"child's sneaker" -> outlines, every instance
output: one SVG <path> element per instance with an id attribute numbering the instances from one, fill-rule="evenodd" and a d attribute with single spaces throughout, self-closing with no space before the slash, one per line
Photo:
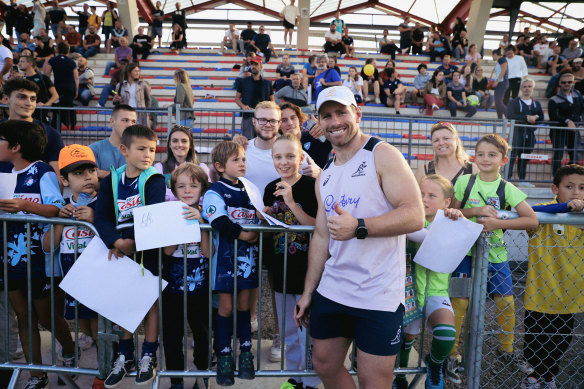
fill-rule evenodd
<path id="1" fill-rule="evenodd" d="M 442 364 L 436 364 L 430 363 L 429 358 L 430 360 L 430 355 L 427 355 L 424 361 L 426 365 L 427 374 L 425 384 L 425 389 L 444 389 L 444 384 L 442 372 Z"/>
<path id="2" fill-rule="evenodd" d="M 230 386 L 234 385 L 234 370 L 235 364 L 233 359 L 231 355 L 219 355 L 217 363 L 217 374 L 216 379 L 217 385 L 224 386 Z"/>
<path id="3" fill-rule="evenodd" d="M 273 342 L 270 350 L 269 359 L 270 362 L 280 362 L 281 360 L 281 339 L 279 334 L 274 334 L 273 338 Z"/>
<path id="4" fill-rule="evenodd" d="M 74 367 L 75 365 L 75 359 L 74 355 L 71 357 L 62 357 L 62 365 L 65 367 Z M 63 381 L 59 376 L 58 381 L 58 386 L 62 386 L 66 385 L 65 381 Z M 78 375 L 72 374 L 73 375 L 68 375 L 71 380 L 76 380 L 78 377 Z"/>
<path id="5" fill-rule="evenodd" d="M 532 374 L 534 370 L 525 359 L 521 356 L 513 352 L 507 352 L 497 349 L 497 355 L 499 359 L 503 365 L 514 365 L 523 373 L 527 375 Z"/>
<path id="6" fill-rule="evenodd" d="M 296 382 L 294 379 L 291 378 L 281 386 L 280 389 L 302 389 L 304 384 Z"/>
<path id="7" fill-rule="evenodd" d="M 392 389 L 407 389 L 408 387 L 408 382 L 406 377 L 402 374 L 397 374 L 393 382 Z"/>
<path id="8" fill-rule="evenodd" d="M 457 384 L 461 384 L 462 382 L 460 375 L 461 359 L 460 355 L 455 356 L 449 355 L 447 359 L 444 364 L 444 371 L 446 379 L 453 383 Z"/>
<path id="9" fill-rule="evenodd" d="M 247 351 L 248 352 L 242 352 L 239 357 L 239 363 L 238 378 L 243 379 L 250 380 L 255 378 L 254 356 L 251 352 Z"/>
<path id="10" fill-rule="evenodd" d="M 157 363 L 156 358 L 149 355 L 144 355 L 139 362 L 137 369 L 137 373 L 135 381 L 136 385 L 143 385 L 147 384 L 153 380 L 156 375 L 156 365 Z"/>
<path id="11" fill-rule="evenodd" d="M 555 379 L 553 376 L 552 379 L 549 381 L 541 380 L 540 387 L 538 388 L 543 389 L 556 389 L 558 388 L 556 384 Z"/>
<path id="12" fill-rule="evenodd" d="M 527 377 L 522 381 L 521 385 L 521 389 L 541 389 L 540 382 L 537 378 L 533 377 Z"/>
<path id="13" fill-rule="evenodd" d="M 48 383 L 48 378 L 46 374 L 45 373 L 42 377 L 32 376 L 29 379 L 27 383 L 24 387 L 24 389 L 42 389 L 46 387 Z"/>
<path id="14" fill-rule="evenodd" d="M 110 373 L 106 379 L 104 383 L 104 388 L 113 388 L 117 386 L 128 372 L 132 368 L 134 364 L 134 360 L 125 361 L 125 355 L 119 354 L 117 358 L 114 362 L 113 367 Z"/>

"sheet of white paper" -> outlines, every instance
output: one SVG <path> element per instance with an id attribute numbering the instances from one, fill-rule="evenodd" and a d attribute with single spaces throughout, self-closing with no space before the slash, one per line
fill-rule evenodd
<path id="1" fill-rule="evenodd" d="M 240 177 L 240 179 L 244 185 L 248 194 L 253 205 L 260 214 L 263 215 L 270 225 L 275 225 L 280 226 L 285 228 L 289 228 L 290 226 L 276 219 L 262 211 L 265 206 L 263 202 L 263 197 L 256 185 L 244 177 Z"/>
<path id="2" fill-rule="evenodd" d="M 414 259 L 415 262 L 433 271 L 445 273 L 450 273 L 454 271 L 471 248 L 478 238 L 483 229 L 482 225 L 475 223 L 463 218 L 454 221 L 444 216 L 443 210 L 439 210 L 435 217 L 423 242 L 418 250 Z"/>
<path id="3" fill-rule="evenodd" d="M 0 173 L 0 199 L 4 200 L 8 200 L 13 199 L 17 178 L 17 174 L 11 173 Z M 0 215 L 7 213 L 0 210 Z"/>
<path id="4" fill-rule="evenodd" d="M 159 298 L 159 279 L 144 268 L 144 276 L 140 265 L 127 257 L 108 260 L 108 249 L 99 237 L 94 237 L 82 253 L 59 285 L 62 289 L 80 302 L 103 316 L 131 332 L 134 332 L 153 304 Z M 162 288 L 166 288 L 167 282 L 162 279 Z"/>
<path id="5" fill-rule="evenodd" d="M 133 209 L 134 227 L 136 248 L 138 251 L 180 244 L 200 242 L 201 238 L 200 226 L 197 220 L 188 220 L 184 218 L 183 213 L 185 204 L 179 201 L 170 201 L 142 207 L 138 207 Z"/>

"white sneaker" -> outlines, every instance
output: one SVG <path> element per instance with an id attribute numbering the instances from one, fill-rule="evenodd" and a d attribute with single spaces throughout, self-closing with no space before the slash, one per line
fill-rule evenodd
<path id="1" fill-rule="evenodd" d="M 540 389 L 540 382 L 537 378 L 531 377 L 526 377 L 521 383 L 521 389 Z"/>
<path id="2" fill-rule="evenodd" d="M 273 338 L 273 342 L 271 347 L 270 352 L 268 359 L 272 362 L 280 362 L 281 360 L 281 339 L 279 334 L 274 334 Z"/>
<path id="3" fill-rule="evenodd" d="M 377 104 L 381 104 L 381 102 L 380 98 L 375 98 L 375 103 Z"/>
<path id="4" fill-rule="evenodd" d="M 438 107 L 435 103 L 434 105 L 433 103 L 432 108 L 434 111 L 439 110 L 439 105 Z"/>

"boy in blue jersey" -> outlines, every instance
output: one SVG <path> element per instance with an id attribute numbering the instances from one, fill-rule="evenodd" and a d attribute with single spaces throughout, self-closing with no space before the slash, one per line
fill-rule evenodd
<path id="1" fill-rule="evenodd" d="M 126 164 L 117 169 L 112 168 L 111 173 L 102 180 L 99 191 L 95 214 L 95 226 L 103 242 L 110 250 L 109 257 L 120 258 L 126 255 L 130 256 L 136 252 L 133 228 L 117 230 L 116 225 L 133 222 L 133 208 L 164 202 L 166 188 L 163 176 L 152 166 L 156 150 L 157 136 L 150 128 L 142 125 L 132 125 L 123 132 L 120 150 L 126 159 Z M 145 339 L 142 348 L 141 358 L 137 369 L 136 384 L 143 385 L 153 380 L 156 374 L 156 357 L 158 333 L 158 305 L 156 301 L 147 314 L 144 321 Z M 134 352 L 133 335 L 126 330 L 119 341 L 118 355 L 111 372 L 105 382 L 105 388 L 111 388 L 117 386 L 133 365 Z M 138 253 L 137 258 L 142 258 L 143 266 L 158 277 L 158 249 Z"/>
<path id="2" fill-rule="evenodd" d="M 1 243 L 7 247 L 7 258 L 1 258 L 8 261 L 8 278 L 6 284 L 10 301 L 18 318 L 19 334 L 27 363 L 42 364 L 40 337 L 38 326 L 39 322 L 44 328 L 51 328 L 50 302 L 51 290 L 51 283 L 45 272 L 45 255 L 42 250 L 41 239 L 46 226 L 31 222 L 29 232 L 25 223 L 7 223 L 7 241 Z M 13 200 L 0 200 L 0 210 L 21 215 L 31 214 L 47 217 L 56 217 L 64 202 L 60 192 L 57 176 L 49 165 L 41 161 L 48 137 L 42 127 L 33 122 L 18 120 L 9 120 L 0 124 L 0 161 L 13 164 L 12 174 L 18 174 Z M 67 324 L 63 316 L 55 315 L 55 325 L 53 332 L 63 348 L 63 357 L 68 362 L 74 357 L 74 344 Z M 26 386 L 29 389 L 42 389 L 49 383 L 46 374 L 31 370 L 31 376 Z M 29 276 L 32 295 L 32 327 L 28 329 L 28 288 Z M 29 353 L 28 332 L 32 331 L 32 357 Z M 30 251 L 30 265 L 27 261 L 27 247 Z M 32 269 L 29 275 L 27 270 L 29 264 Z M 3 249 L 0 256 L 4 254 Z"/>
<path id="3" fill-rule="evenodd" d="M 218 233 L 212 234 L 215 251 L 212 258 L 212 272 L 211 277 L 212 287 L 219 297 L 219 306 L 215 331 L 215 348 L 218 352 L 217 373 L 217 385 L 229 386 L 234 384 L 234 362 L 231 349 L 233 298 L 235 271 L 237 275 L 237 332 L 240 343 L 239 371 L 238 377 L 242 379 L 254 379 L 255 373 L 251 348 L 251 328 L 249 296 L 252 289 L 258 287 L 258 278 L 256 266 L 257 249 L 257 233 L 244 231 L 241 224 L 257 224 L 256 211 L 239 177 L 243 177 L 246 171 L 244 147 L 230 141 L 218 144 L 212 151 L 212 163 L 221 177 L 219 181 L 213 184 L 203 198 L 203 216 Z M 235 254 L 234 239 L 238 240 Z M 234 257 L 238 259 L 234 264 Z M 233 268 L 237 264 L 237 271 Z"/>
<path id="4" fill-rule="evenodd" d="M 88 146 L 74 144 L 61 149 L 59 157 L 59 170 L 63 186 L 70 188 L 71 196 L 65 200 L 65 205 L 60 211 L 58 217 L 69 218 L 90 223 L 94 223 L 94 212 L 97 198 L 98 180 L 98 169 L 94 154 Z M 49 254 L 52 249 L 58 253 L 61 267 L 64 276 L 69 272 L 75 261 L 94 236 L 91 229 L 69 225 L 56 225 L 53 234 L 53 244 L 51 248 L 51 234 L 46 232 L 43 238 L 43 250 Z M 97 342 L 97 313 L 83 305 L 78 303 L 78 313 L 79 327 L 85 334 L 89 334 L 93 340 Z M 65 319 L 70 320 L 75 320 L 75 299 L 66 294 Z M 74 357 L 70 361 L 66 361 L 68 366 L 74 366 Z M 59 381 L 63 386 L 65 382 Z"/>

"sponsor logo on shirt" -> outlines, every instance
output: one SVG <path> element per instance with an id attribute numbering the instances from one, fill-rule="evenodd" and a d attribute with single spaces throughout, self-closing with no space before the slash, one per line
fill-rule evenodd
<path id="1" fill-rule="evenodd" d="M 37 193 L 15 193 L 13 197 L 15 199 L 22 199 L 26 201 L 28 201 L 39 204 L 41 203 L 41 195 Z"/>
<path id="2" fill-rule="evenodd" d="M 325 179 L 323 182 L 323 187 L 327 184 L 331 176 L 330 173 Z"/>
<path id="3" fill-rule="evenodd" d="M 125 199 L 118 199 L 117 202 L 119 212 L 118 221 L 121 222 L 131 219 L 133 215 L 132 209 L 141 205 L 140 195 L 138 194 Z"/>
<path id="4" fill-rule="evenodd" d="M 351 177 L 353 177 L 364 176 L 365 174 L 364 170 L 367 166 L 366 161 L 363 161 L 359 166 L 355 172 L 353 173 Z"/>
<path id="5" fill-rule="evenodd" d="M 214 205 L 210 205 L 207 209 L 206 211 L 207 217 L 209 217 L 213 215 L 216 211 L 216 207 Z"/>
<path id="6" fill-rule="evenodd" d="M 238 224 L 250 224 L 255 218 L 255 210 L 248 209 L 239 207 L 236 208 L 232 207 L 228 207 L 228 214 L 230 219 L 234 222 Z"/>

